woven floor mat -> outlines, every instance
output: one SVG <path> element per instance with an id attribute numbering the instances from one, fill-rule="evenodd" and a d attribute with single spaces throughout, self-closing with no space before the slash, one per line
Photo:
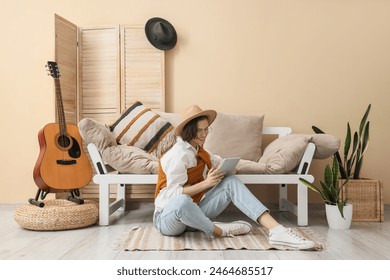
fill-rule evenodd
<path id="1" fill-rule="evenodd" d="M 164 236 L 151 226 L 134 227 L 120 237 L 116 247 L 117 250 L 134 251 L 167 251 L 196 250 L 198 251 L 205 250 L 269 250 L 273 249 L 280 250 L 295 250 L 285 246 L 275 246 L 268 243 L 268 235 L 266 231 L 263 227 L 253 227 L 250 233 L 243 235 L 233 237 L 217 238 L 207 236 L 205 233 L 199 231 L 191 232 L 187 232 L 177 237 Z M 318 235 L 308 228 L 297 228 L 293 229 L 301 236 L 316 242 L 317 246 L 311 251 L 319 251 L 324 249 L 323 243 Z"/>

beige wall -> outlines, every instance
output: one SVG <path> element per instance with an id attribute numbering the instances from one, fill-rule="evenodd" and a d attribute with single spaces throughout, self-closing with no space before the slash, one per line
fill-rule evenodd
<path id="1" fill-rule="evenodd" d="M 0 21 L 2 28 L 0 59 L 1 80 L 0 84 L 2 129 L 1 150 L 0 203 L 24 202 L 35 194 L 37 189 L 32 178 L 32 171 L 39 152 L 37 133 L 45 124 L 54 121 L 54 101 L 53 82 L 45 73 L 44 66 L 47 60 L 54 60 L 54 13 L 58 14 L 80 26 L 90 26 L 106 24 L 144 24 L 150 17 L 159 16 L 167 19 L 175 26 L 178 36 L 177 46 L 166 54 L 166 77 L 167 111 L 179 112 L 188 105 L 196 103 L 205 108 L 214 108 L 219 111 L 247 114 L 266 113 L 265 125 L 291 126 L 296 133 L 312 133 L 311 126 L 316 124 L 328 132 L 343 138 L 347 120 L 356 128 L 367 105 L 371 102 L 371 140 L 363 171 L 363 176 L 383 180 L 385 188 L 385 202 L 390 204 L 390 174 L 388 166 L 390 129 L 386 124 L 390 119 L 389 107 L 390 99 L 390 1 L 368 0 L 298 0 L 294 1 L 238 0 L 212 0 L 208 1 L 170 0 L 161 1 L 149 0 L 85 0 L 81 1 L 35 0 L 5 0 L 0 3 Z M 314 161 L 312 168 L 319 178 L 326 161 Z M 272 200 L 273 190 L 263 190 L 264 201 Z M 319 202 L 317 195 L 310 191 L 310 201 Z"/>

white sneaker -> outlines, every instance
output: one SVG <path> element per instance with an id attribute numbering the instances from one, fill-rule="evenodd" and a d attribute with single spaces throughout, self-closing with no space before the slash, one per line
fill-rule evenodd
<path id="1" fill-rule="evenodd" d="M 214 224 L 220 228 L 222 229 L 222 237 L 229 237 L 227 236 L 233 237 L 236 235 L 241 235 L 246 234 L 250 232 L 252 228 L 251 224 L 247 222 L 239 220 L 240 221 L 236 221 L 229 223 L 225 223 L 215 222 Z"/>
<path id="2" fill-rule="evenodd" d="M 283 228 L 285 229 L 281 231 L 276 233 L 270 233 L 269 238 L 269 243 L 273 245 L 281 245 L 290 247 L 296 249 L 304 250 L 311 249 L 315 247 L 316 247 L 316 243 L 313 241 L 303 238 L 290 228 Z"/>

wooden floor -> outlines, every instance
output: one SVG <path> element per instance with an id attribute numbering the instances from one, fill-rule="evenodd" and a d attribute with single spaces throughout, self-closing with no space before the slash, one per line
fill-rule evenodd
<path id="1" fill-rule="evenodd" d="M 102 227 L 97 225 L 82 229 L 44 232 L 25 230 L 16 223 L 13 216 L 18 205 L 0 205 L 0 260 L 141 260 L 154 259 L 179 260 L 198 259 L 229 260 L 257 259 L 270 260 L 288 260 L 292 259 L 299 260 L 386 260 L 390 259 L 390 219 L 390 205 L 385 206 L 385 222 L 353 222 L 350 230 L 333 230 L 328 228 L 323 209 L 323 205 L 310 205 L 309 210 L 309 228 L 316 232 L 325 243 L 325 250 L 317 252 L 287 251 L 270 250 L 266 251 L 231 250 L 221 251 L 146 251 L 127 252 L 114 249 L 120 235 L 130 228 L 151 221 L 154 206 L 150 203 L 135 203 L 132 208 L 125 212 L 114 214 L 111 219 L 112 226 Z M 286 226 L 296 226 L 294 216 L 289 213 L 280 213 L 271 209 L 275 207 L 270 206 L 272 215 Z M 231 206 L 218 220 L 225 221 L 236 219 L 248 219 Z"/>

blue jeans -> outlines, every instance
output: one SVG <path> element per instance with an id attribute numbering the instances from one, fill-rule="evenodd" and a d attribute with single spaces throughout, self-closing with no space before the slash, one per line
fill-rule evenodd
<path id="1" fill-rule="evenodd" d="M 206 193 L 204 199 L 198 204 L 194 203 L 191 197 L 183 194 L 172 198 L 162 211 L 155 213 L 153 219 L 155 227 L 164 235 L 174 236 L 182 234 L 186 230 L 196 229 L 204 232 L 209 235 L 212 235 L 214 225 L 211 220 L 217 217 L 231 202 L 253 221 L 257 222 L 258 217 L 268 210 L 248 189 L 242 181 L 235 176 L 228 176 Z"/>

